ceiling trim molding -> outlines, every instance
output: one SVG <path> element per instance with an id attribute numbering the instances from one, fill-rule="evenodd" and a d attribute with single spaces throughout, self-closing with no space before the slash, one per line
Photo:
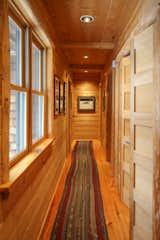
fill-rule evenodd
<path id="1" fill-rule="evenodd" d="M 116 45 L 112 42 L 69 42 L 71 43 L 67 43 L 59 44 L 59 47 L 64 48 L 71 48 L 69 49 L 78 48 L 93 49 L 111 50 L 113 50 L 115 46 Z"/>
<path id="2" fill-rule="evenodd" d="M 76 69 L 89 70 L 103 70 L 104 69 L 104 65 L 102 64 L 103 65 L 99 64 L 101 65 L 93 64 L 88 65 L 90 64 L 82 64 L 84 65 L 78 64 L 70 64 L 70 68 L 72 69 Z"/>

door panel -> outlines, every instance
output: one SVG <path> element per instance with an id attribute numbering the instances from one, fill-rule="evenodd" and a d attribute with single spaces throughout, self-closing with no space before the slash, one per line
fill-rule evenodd
<path id="1" fill-rule="evenodd" d="M 121 168 L 121 198 L 124 203 L 129 207 L 130 201 L 130 165 L 131 159 L 130 136 L 131 136 L 130 131 L 130 56 L 126 57 L 124 57 L 121 61 L 121 103 L 122 101 L 121 110 L 121 128 L 120 126 L 121 138 L 120 140 L 121 144 L 120 156 Z"/>
<path id="2" fill-rule="evenodd" d="M 133 240 L 153 240 L 152 226 L 153 184 L 153 127 L 152 123 L 153 113 L 153 56 L 153 26 L 151 26 L 145 30 L 137 35 L 134 39 L 133 44 L 133 52 L 132 50 L 133 58 L 133 62 L 134 68 L 132 77 L 131 82 L 131 100 L 132 104 L 131 111 L 131 120 L 132 138 L 131 138 L 133 149 L 132 148 L 133 162 L 133 180 L 134 184 L 133 195 L 133 225 L 134 223 L 133 232 Z"/>

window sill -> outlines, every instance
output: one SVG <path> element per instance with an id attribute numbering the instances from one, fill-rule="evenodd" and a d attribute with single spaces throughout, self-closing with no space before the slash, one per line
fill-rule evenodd
<path id="1" fill-rule="evenodd" d="M 10 170 L 9 176 L 9 180 L 7 183 L 3 184 L 0 185 L 0 193 L 9 193 L 12 188 L 18 181 L 19 180 L 24 177 L 24 179 L 26 175 L 31 168 L 36 168 L 37 166 L 37 170 L 44 165 L 46 161 L 48 156 L 48 152 L 51 146 L 55 140 L 54 138 L 49 138 L 47 139 L 46 139 L 33 149 L 33 151 L 23 158 L 22 159 L 22 160 L 13 166 Z M 34 164 L 37 162 L 38 161 L 38 164 Z"/>

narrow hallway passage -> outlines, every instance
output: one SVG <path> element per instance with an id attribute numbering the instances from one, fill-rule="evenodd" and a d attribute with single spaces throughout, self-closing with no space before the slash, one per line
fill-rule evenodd
<path id="1" fill-rule="evenodd" d="M 160 0 L 0 0 L 0 240 L 68 240 L 90 240 L 94 239 L 103 240 L 160 240 Z M 91 146 L 93 147 L 94 157 L 92 153 Z"/>
<path id="2" fill-rule="evenodd" d="M 109 238 L 102 237 L 99 239 L 120 240 L 129 240 L 129 211 L 127 207 L 120 201 L 117 190 L 114 185 L 112 176 L 110 167 L 111 168 L 110 164 L 105 161 L 105 157 L 103 149 L 100 142 L 101 141 L 93 140 L 93 150 L 96 162 L 98 169 L 100 184 L 100 189 L 102 197 L 103 203 L 105 220 L 107 228 Z M 70 154 L 65 164 L 62 175 L 60 181 L 57 186 L 56 193 L 55 191 L 54 197 L 51 208 L 49 213 L 40 239 L 43 240 L 49 240 L 52 231 L 56 220 L 56 216 L 58 213 L 59 204 L 61 204 L 61 200 L 63 193 L 66 179 L 71 163 L 71 154 Z M 63 214 L 65 215 L 61 221 L 61 231 L 64 231 L 62 227 L 63 221 L 66 217 L 65 212 Z M 76 140 L 72 144 L 72 152 L 76 145 Z M 73 238 L 73 236 L 69 238 L 57 238 L 60 239 L 77 239 L 79 238 Z M 84 149 L 84 159 L 88 152 Z M 96 236 L 92 236 L 91 239 L 96 239 Z M 91 218 L 95 216 L 92 212 Z M 88 239 L 87 236 L 84 239 Z M 87 228 L 87 233 L 89 230 Z M 83 239 L 82 236 L 80 239 Z M 86 221 L 85 219 L 82 220 Z M 67 233 L 67 228 L 66 231 Z"/>

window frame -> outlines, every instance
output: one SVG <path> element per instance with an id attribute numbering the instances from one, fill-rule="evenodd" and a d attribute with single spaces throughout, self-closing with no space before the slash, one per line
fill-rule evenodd
<path id="1" fill-rule="evenodd" d="M 14 90 L 20 92 L 26 93 L 26 120 L 28 117 L 28 91 L 29 91 L 25 86 L 26 79 L 25 78 L 25 41 L 25 32 L 26 24 L 25 26 L 17 15 L 13 13 L 11 9 L 9 9 L 9 14 L 8 18 L 12 18 L 10 19 L 15 22 L 15 23 L 21 30 L 21 72 L 22 70 L 21 75 L 22 81 L 21 86 L 11 83 L 11 77 L 10 80 L 9 86 L 10 84 L 9 93 L 9 97 L 11 93 L 11 90 Z M 11 167 L 14 165 L 23 157 L 28 153 L 28 139 L 27 135 L 28 131 L 28 121 L 26 121 L 26 147 L 24 150 L 17 154 L 11 159 L 9 159 L 9 166 Z M 9 120 L 10 122 L 10 117 Z"/>
<path id="2" fill-rule="evenodd" d="M 47 51 L 45 46 L 37 34 L 33 30 L 30 25 L 24 20 L 23 16 L 17 14 L 16 10 L 9 9 L 8 19 L 11 18 L 17 25 L 21 30 L 21 65 L 22 65 L 21 69 L 22 73 L 21 72 L 22 81 L 21 86 L 16 85 L 12 83 L 10 77 L 9 88 L 9 97 L 12 89 L 21 92 L 26 93 L 26 148 L 11 159 L 8 158 L 9 164 L 9 168 L 13 167 L 19 161 L 28 154 L 39 144 L 47 137 L 47 129 L 46 124 L 47 114 L 47 95 L 46 91 L 47 87 L 46 64 L 46 51 Z M 44 118 L 43 129 L 43 136 L 39 139 L 33 143 L 32 140 L 32 93 L 44 97 L 44 113 L 43 120 Z M 40 68 L 41 66 L 40 75 L 40 91 L 32 90 L 32 42 L 39 48 L 41 53 L 40 56 Z M 26 33 L 28 30 L 28 35 L 26 38 Z M 26 68 L 26 62 L 28 66 Z M 27 56 L 25 55 L 27 51 Z M 43 71 L 45 72 L 43 75 Z M 27 77 L 25 77 L 28 76 L 28 80 Z M 9 36 L 10 38 L 10 33 Z M 10 117 L 9 120 L 10 122 Z"/>
<path id="3" fill-rule="evenodd" d="M 40 51 L 40 90 L 33 90 L 32 87 L 32 76 L 31 79 L 31 101 L 32 103 L 32 98 L 33 94 L 40 96 L 43 96 L 44 102 L 44 113 L 43 120 L 44 118 L 43 127 L 43 136 L 34 142 L 33 143 L 33 138 L 32 141 L 32 147 L 38 146 L 36 145 L 40 143 L 46 138 L 46 131 L 45 127 L 46 119 L 46 96 L 46 73 L 44 77 L 43 72 L 43 71 L 47 72 L 45 71 L 44 66 L 46 62 L 45 56 L 45 52 L 46 50 L 44 46 L 40 41 L 34 32 L 32 31 L 31 49 L 31 59 L 32 57 L 32 44 L 34 44 Z M 32 75 L 32 59 L 31 61 L 31 77 Z M 32 115 L 31 117 L 31 122 L 32 120 Z M 45 80 L 42 78 L 45 77 Z M 32 133 L 31 132 L 31 136 L 32 138 Z M 45 81 L 45 83 L 42 82 Z M 44 57 L 43 55 L 44 52 Z M 44 85 L 44 90 L 43 88 Z M 44 64 L 43 62 L 44 60 Z"/>
<path id="4" fill-rule="evenodd" d="M 22 66 L 22 87 L 25 87 L 25 66 L 24 68 L 25 64 L 25 33 L 27 26 L 18 15 L 11 10 L 11 8 L 9 8 L 9 13 L 8 17 L 12 19 L 17 25 L 21 30 L 22 32 L 21 52 Z M 12 84 L 10 82 L 11 87 L 12 85 L 14 86 L 18 86 L 14 84 Z"/>

